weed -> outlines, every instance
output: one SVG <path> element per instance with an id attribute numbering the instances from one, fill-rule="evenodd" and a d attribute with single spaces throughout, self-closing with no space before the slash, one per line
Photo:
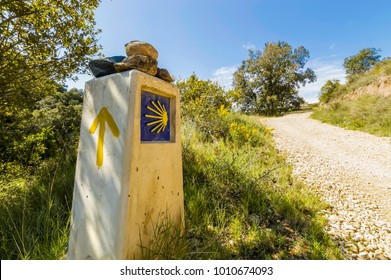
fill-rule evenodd
<path id="1" fill-rule="evenodd" d="M 42 165 L 35 173 L 42 173 L 40 177 L 20 174 L 17 179 L 8 179 L 2 178 L 0 188 L 0 237 L 0 255 L 1 259 L 59 259 L 64 258 L 68 241 L 70 216 L 70 209 L 72 189 L 74 174 L 74 159 L 65 156 L 63 162 L 55 162 L 54 159 Z M 52 173 L 54 176 L 47 176 Z"/>
<path id="2" fill-rule="evenodd" d="M 240 129 L 245 132 L 251 128 L 262 134 L 262 140 L 255 144 L 251 141 L 246 143 L 246 137 L 219 139 L 211 142 L 207 141 L 192 122 L 186 121 L 183 126 L 183 148 L 185 207 L 186 227 L 185 236 L 187 247 L 187 252 L 184 257 L 188 259 L 312 259 L 343 258 L 339 250 L 323 230 L 324 222 L 317 212 L 326 206 L 303 185 L 293 179 L 290 166 L 285 163 L 285 159 L 278 154 L 273 145 L 272 139 L 263 126 L 255 123 L 253 119 L 232 114 L 227 120 L 228 123 L 237 123 L 247 128 Z"/>
<path id="3" fill-rule="evenodd" d="M 391 96 L 386 97 L 382 96 L 364 95 L 354 100 L 341 100 L 322 107 L 321 107 L 312 114 L 312 118 L 348 129 L 364 131 L 379 136 L 391 136 Z"/>

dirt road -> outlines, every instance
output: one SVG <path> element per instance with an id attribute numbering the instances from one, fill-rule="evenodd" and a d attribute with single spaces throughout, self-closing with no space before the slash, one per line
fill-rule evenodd
<path id="1" fill-rule="evenodd" d="M 272 133 L 275 139 L 277 147 L 281 152 L 286 153 L 288 159 L 293 165 L 294 173 L 332 207 L 323 214 L 328 218 L 329 224 L 327 230 L 341 246 L 348 256 L 353 259 L 391 259 L 391 139 L 378 137 L 365 133 L 347 130 L 323 123 L 309 118 L 310 113 L 301 113 L 299 114 L 292 114 L 279 118 L 266 118 L 261 120 L 268 128 L 274 128 Z"/>

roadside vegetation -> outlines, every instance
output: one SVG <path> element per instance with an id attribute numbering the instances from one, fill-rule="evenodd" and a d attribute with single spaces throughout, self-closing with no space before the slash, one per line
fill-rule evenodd
<path id="1" fill-rule="evenodd" d="M 316 76 L 313 70 L 305 67 L 310 55 L 309 51 L 302 46 L 293 49 L 287 42 L 282 41 L 266 43 L 263 50 L 250 50 L 248 59 L 243 61 L 241 65 L 233 75 L 233 84 L 234 90 L 232 93 L 233 100 L 238 110 L 247 114 L 252 114 L 272 116 L 279 116 L 290 111 L 299 110 L 300 106 L 304 104 L 304 99 L 298 95 L 299 86 L 316 81 Z"/>
<path id="2" fill-rule="evenodd" d="M 200 80 L 195 74 L 177 84 L 181 91 L 183 165 L 185 201 L 185 231 L 174 240 L 169 236 L 161 235 L 161 247 L 147 256 L 156 259 L 342 259 L 340 251 L 323 229 L 325 221 L 318 212 L 328 207 L 292 176 L 291 168 L 276 150 L 268 129 L 253 118 L 232 111 L 233 101 L 243 113 L 277 115 L 299 108 L 303 101 L 296 93 L 299 85 L 314 81 L 315 75 L 311 69 L 303 69 L 310 53 L 302 47 L 294 49 L 285 42 L 266 43 L 264 52 L 249 52 L 249 59 L 237 70 L 235 89 L 227 92 L 213 82 Z M 100 50 L 96 38 L 100 31 L 95 29 L 94 10 L 99 4 L 99 0 L 83 1 L 51 1 L 36 0 L 28 1 L 8 0 L 2 7 L 1 25 L 0 64 L 0 188 L 0 259 L 64 259 L 67 251 L 77 148 L 79 137 L 83 91 L 68 90 L 62 85 L 66 79 L 86 70 L 87 62 Z M 272 87 L 272 81 L 277 74 L 281 83 Z M 262 86 L 262 78 L 268 86 Z"/>
<path id="3" fill-rule="evenodd" d="M 76 152 L 79 137 L 82 102 L 81 92 L 76 90 L 49 95 L 36 104 L 36 109 L 28 113 L 28 117 L 21 119 L 8 128 L 2 136 L 7 138 L 2 140 L 5 144 L 0 163 L 0 259 L 59 259 L 64 257 L 69 235 L 68 229 L 72 200 Z"/>
<path id="4" fill-rule="evenodd" d="M 364 91 L 372 85 L 376 85 L 381 78 L 389 79 L 391 76 L 391 59 L 385 59 L 380 62 L 379 50 L 373 49 L 364 49 L 355 56 L 347 58 L 344 65 L 347 73 L 347 82 L 344 86 L 337 80 L 330 80 L 325 83 L 321 90 L 320 97 L 321 105 L 312 113 L 312 118 L 348 129 L 364 131 L 379 136 L 391 136 L 391 97 L 377 93 L 370 92 L 370 90 Z M 363 93 L 357 94 L 360 89 Z M 355 62 L 354 67 L 350 65 Z M 384 90 L 390 90 L 385 87 Z"/>
<path id="5" fill-rule="evenodd" d="M 162 245 L 161 251 L 149 253 L 149 258 L 166 259 L 336 259 L 343 258 L 340 251 L 323 229 L 325 221 L 318 212 L 327 207 L 304 186 L 293 178 L 290 167 L 282 156 L 277 153 L 268 129 L 263 126 L 254 118 L 232 112 L 227 93 L 220 87 L 210 81 L 203 81 L 193 75 L 186 80 L 177 83 L 182 91 L 182 136 L 186 226 L 184 235 L 178 239 L 173 251 Z M 76 150 L 79 128 L 76 120 L 80 117 L 81 96 L 79 92 L 71 91 L 46 98 L 40 102 L 41 106 L 33 113 L 34 119 L 29 124 L 40 127 L 40 131 L 54 127 L 54 135 L 64 127 L 56 127 L 57 121 L 73 129 L 62 142 L 54 139 L 62 139 L 60 135 L 49 139 L 35 135 L 31 151 L 36 151 L 32 157 L 38 161 L 34 168 L 26 174 L 24 165 L 2 164 L 0 206 L 1 241 L 0 253 L 1 259 L 60 259 L 65 257 L 67 248 Z M 39 151 L 47 151 L 58 142 L 54 154 L 48 154 L 45 159 Z M 65 114 L 57 118 L 57 108 Z"/>
<path id="6" fill-rule="evenodd" d="M 328 105 L 317 110 L 312 114 L 312 118 L 348 129 L 366 132 L 379 136 L 386 136 L 391 137 L 391 97 L 368 95 L 364 95 L 352 100 L 346 100 L 336 101 Z"/>
<path id="7" fill-rule="evenodd" d="M 182 256 L 172 256 L 176 258 L 195 259 L 334 259 L 342 258 L 340 251 L 323 229 L 324 221 L 318 212 L 328 206 L 310 193 L 306 186 L 298 182 L 293 178 L 290 167 L 282 156 L 277 153 L 269 130 L 260 124 L 256 119 L 232 112 L 226 94 L 218 85 L 208 81 L 201 81 L 193 74 L 189 79 L 177 83 L 183 94 L 182 105 L 183 129 L 182 133 L 186 231 L 186 240 L 183 245 Z M 203 88 L 203 93 L 194 89 Z"/>

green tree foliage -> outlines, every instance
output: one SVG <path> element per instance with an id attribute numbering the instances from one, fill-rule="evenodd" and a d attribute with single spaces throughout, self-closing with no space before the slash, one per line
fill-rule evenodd
<path id="1" fill-rule="evenodd" d="M 5 118 L 24 108 L 29 108 L 46 93 L 51 93 L 55 91 L 58 83 L 63 82 L 67 78 L 71 78 L 76 73 L 85 71 L 88 60 L 100 49 L 95 38 L 99 31 L 95 30 L 94 11 L 98 6 L 100 0 L 69 0 L 65 1 L 49 0 L 1 0 L 0 7 L 0 121 L 11 121 Z"/>
<path id="2" fill-rule="evenodd" d="M 201 107 L 208 110 L 209 109 L 215 110 L 219 109 L 222 105 L 229 109 L 231 105 L 226 93 L 217 83 L 210 80 L 202 80 L 198 78 L 196 74 L 193 73 L 187 80 L 177 82 L 177 86 L 181 89 L 181 100 L 183 107 L 184 113 L 191 113 L 195 107 Z"/>
<path id="3" fill-rule="evenodd" d="M 69 213 L 71 205 L 77 145 L 79 137 L 82 106 L 82 92 L 74 89 L 69 91 L 59 89 L 57 93 L 48 95 L 37 103 L 33 111 L 23 110 L 18 121 L 1 128 L 0 142 L 5 144 L 0 146 L 0 255 L 1 259 L 27 258 L 40 259 L 49 259 L 63 257 L 69 233 L 68 229 Z"/>
<path id="4" fill-rule="evenodd" d="M 182 117 L 192 122 L 207 136 L 213 137 L 216 135 L 222 135 L 226 134 L 227 130 L 222 124 L 222 117 L 230 111 L 231 107 L 231 103 L 227 94 L 218 84 L 209 80 L 201 80 L 193 73 L 187 80 L 179 81 L 175 84 L 181 89 L 181 113 Z"/>
<path id="5" fill-rule="evenodd" d="M 61 146 L 56 123 L 42 124 L 44 109 L 44 104 L 63 98 L 69 98 L 69 94 L 60 95 L 65 92 L 60 85 L 67 78 L 72 78 L 76 73 L 85 71 L 89 58 L 99 50 L 95 37 L 98 32 L 94 28 L 94 10 L 99 4 L 99 0 L 67 1 L 45 0 L 31 0 L 27 1 L 11 0 L 0 0 L 0 35 L 0 152 L 2 161 L 17 161 L 23 164 L 32 163 L 34 156 L 36 161 L 53 154 L 55 149 Z M 57 102 L 58 108 L 53 108 L 52 112 L 56 111 L 57 117 L 65 120 L 71 112 Z M 54 141 L 52 148 L 48 144 Z M 68 127 L 61 133 L 66 133 Z"/>
<path id="6" fill-rule="evenodd" d="M 338 94 L 341 89 L 342 86 L 339 80 L 333 79 L 335 80 L 328 80 L 322 87 L 320 92 L 319 101 L 323 103 L 327 103 L 339 94 Z"/>
<path id="7" fill-rule="evenodd" d="M 74 78 L 76 73 L 83 73 L 89 60 L 99 49 L 95 38 L 99 31 L 94 29 L 94 11 L 100 0 L 0 0 L 0 237 L 0 258 L 58 258 L 63 256 L 67 244 L 69 214 L 72 198 L 72 190 L 82 107 L 82 92 L 77 90 L 66 91 L 61 85 L 68 78 Z"/>
<path id="8" fill-rule="evenodd" d="M 298 89 L 300 85 L 304 85 L 308 82 L 312 82 L 316 80 L 315 72 L 308 68 L 304 70 L 304 67 L 309 58 L 309 51 L 301 46 L 295 49 L 285 42 L 281 41 L 278 42 L 266 43 L 263 52 L 259 51 L 249 51 L 249 58 L 245 60 L 234 74 L 233 84 L 237 94 L 236 103 L 242 112 L 270 115 L 279 115 L 291 109 L 295 109 L 300 107 L 304 100 L 298 96 Z"/>
<path id="9" fill-rule="evenodd" d="M 358 75 L 368 71 L 369 70 L 380 61 L 381 54 L 379 56 L 380 49 L 372 48 L 365 48 L 361 50 L 355 55 L 351 56 L 344 59 L 344 63 L 343 65 L 347 74 L 349 79 L 353 78 Z"/>
<path id="10" fill-rule="evenodd" d="M 10 162 L 16 162 L 25 166 L 37 166 L 43 160 L 53 157 L 59 156 L 59 153 L 75 153 L 79 134 L 82 104 L 82 92 L 75 89 L 65 92 L 60 91 L 54 94 L 48 95 L 37 103 L 33 111 L 24 110 L 18 122 L 15 122 L 3 127 L 0 132 L 0 142 L 7 144 L 1 146 L 0 151 L 2 155 L 1 161 Z"/>

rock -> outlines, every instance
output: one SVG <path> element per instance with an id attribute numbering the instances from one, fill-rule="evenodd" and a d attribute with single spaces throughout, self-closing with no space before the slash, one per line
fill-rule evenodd
<path id="1" fill-rule="evenodd" d="M 158 53 L 156 49 L 150 44 L 145 42 L 137 41 L 131 41 L 125 45 L 126 51 L 127 56 L 129 57 L 137 55 L 141 55 L 150 57 L 155 60 L 158 58 Z"/>
<path id="2" fill-rule="evenodd" d="M 122 61 L 125 57 L 123 56 L 115 56 L 111 57 L 108 57 L 100 59 L 96 59 L 89 62 L 89 67 L 91 71 L 95 77 L 100 77 L 116 73 L 117 72 L 114 66 L 115 63 Z"/>
<path id="3" fill-rule="evenodd" d="M 369 255 L 368 252 L 363 251 L 365 252 L 361 252 L 358 254 L 358 258 L 361 259 L 369 259 Z"/>
<path id="4" fill-rule="evenodd" d="M 367 250 L 372 251 L 374 251 L 379 248 L 378 247 L 376 244 L 372 243 L 367 246 Z"/>
<path id="5" fill-rule="evenodd" d="M 363 239 L 362 235 L 358 232 L 356 233 L 355 234 L 352 239 L 353 241 L 358 242 L 362 240 L 363 240 Z"/>
<path id="6" fill-rule="evenodd" d="M 335 215 L 330 215 L 329 218 L 330 222 L 336 222 L 338 219 L 339 218 Z"/>
<path id="7" fill-rule="evenodd" d="M 167 69 L 159 68 L 157 68 L 157 72 L 156 77 L 160 78 L 168 82 L 173 82 L 173 80 Z"/>
<path id="8" fill-rule="evenodd" d="M 376 252 L 375 251 L 374 258 L 374 259 L 379 260 L 387 260 L 387 256 L 386 258 L 382 253 Z"/>
<path id="9" fill-rule="evenodd" d="M 348 246 L 350 251 L 357 254 L 358 252 L 359 254 L 359 250 L 356 245 L 352 244 L 347 244 L 347 246 Z"/>
<path id="10" fill-rule="evenodd" d="M 157 60 L 147 56 L 141 55 L 132 55 L 134 56 L 129 56 L 125 58 L 122 62 L 116 63 L 114 65 L 115 70 L 119 72 L 120 72 L 132 69 L 136 69 L 146 73 L 150 75 L 155 76 L 157 72 Z"/>
<path id="11" fill-rule="evenodd" d="M 355 229 L 352 225 L 348 224 L 344 224 L 343 226 L 343 230 L 352 231 L 356 230 Z"/>

